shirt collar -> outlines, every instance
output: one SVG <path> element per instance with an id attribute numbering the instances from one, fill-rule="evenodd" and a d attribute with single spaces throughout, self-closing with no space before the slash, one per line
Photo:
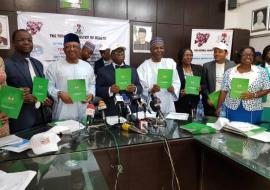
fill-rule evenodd
<path id="1" fill-rule="evenodd" d="M 258 68 L 256 65 L 251 65 L 251 70 L 248 72 L 258 72 L 259 69 Z M 233 70 L 236 74 L 236 71 L 238 74 L 238 70 L 237 69 L 240 65 L 240 64 L 236 66 L 235 66 Z"/>
<path id="2" fill-rule="evenodd" d="M 112 63 L 114 68 L 115 68 L 117 64 L 113 62 L 114 63 Z M 124 62 L 120 65 L 118 66 L 125 66 Z"/>

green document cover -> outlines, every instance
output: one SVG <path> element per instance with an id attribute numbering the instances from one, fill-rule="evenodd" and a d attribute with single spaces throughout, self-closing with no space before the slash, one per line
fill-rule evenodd
<path id="1" fill-rule="evenodd" d="M 210 99 L 213 104 L 215 108 L 217 108 L 219 95 L 220 95 L 220 91 L 216 91 L 211 93 L 208 95 L 209 100 Z"/>
<path id="2" fill-rule="evenodd" d="M 0 111 L 5 113 L 9 118 L 17 119 L 20 113 L 21 108 L 23 104 L 23 90 L 16 88 L 8 86 L 5 86 L 1 88 L 0 93 Z"/>
<path id="3" fill-rule="evenodd" d="M 199 87 L 200 85 L 201 77 L 197 76 L 187 76 L 186 79 L 185 90 L 187 95 L 188 94 L 199 95 Z"/>
<path id="4" fill-rule="evenodd" d="M 240 97 L 243 93 L 248 92 L 249 79 L 235 78 L 233 78 L 231 84 L 231 88 L 230 97 L 235 98 L 240 98 Z"/>
<path id="5" fill-rule="evenodd" d="M 86 87 L 85 80 L 83 79 L 76 79 L 72 80 L 68 80 L 67 82 L 68 88 L 68 93 L 72 100 L 72 101 L 76 102 L 77 101 L 82 101 L 86 100 Z"/>
<path id="6" fill-rule="evenodd" d="M 48 87 L 48 83 L 49 81 L 47 79 L 38 77 L 35 77 L 33 81 L 33 95 L 36 97 L 38 101 L 42 102 L 46 99 L 47 95 Z"/>
<path id="7" fill-rule="evenodd" d="M 115 70 L 115 81 L 117 86 L 119 86 L 120 90 L 124 90 L 128 87 L 127 86 L 131 84 L 131 68 L 119 68 Z"/>
<path id="8" fill-rule="evenodd" d="M 160 87 L 161 88 L 167 89 L 168 88 L 172 85 L 173 70 L 171 69 L 160 69 L 158 70 L 157 83 Z"/>
<path id="9" fill-rule="evenodd" d="M 181 128 L 188 131 L 189 132 L 195 135 L 197 134 L 201 134 L 214 133 L 217 131 L 213 128 L 204 124 L 195 122 L 191 122 L 193 123 L 190 123 L 179 127 Z"/>

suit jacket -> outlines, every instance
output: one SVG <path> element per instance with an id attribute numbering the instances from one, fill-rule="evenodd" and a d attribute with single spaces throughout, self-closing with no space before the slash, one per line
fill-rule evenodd
<path id="1" fill-rule="evenodd" d="M 202 86 L 203 99 L 205 112 L 206 115 L 210 115 L 214 116 L 215 114 L 215 108 L 207 104 L 208 96 L 208 94 L 213 92 L 216 91 L 216 61 L 210 61 L 212 62 L 205 63 L 203 66 Z M 228 60 L 225 60 L 225 65 L 224 72 L 230 68 L 234 67 L 236 65 L 235 63 Z"/>
<path id="2" fill-rule="evenodd" d="M 94 73 L 97 75 L 99 69 L 105 66 L 105 64 L 102 57 L 94 63 Z"/>
<path id="3" fill-rule="evenodd" d="M 203 77 L 202 75 L 203 90 L 206 96 L 207 95 L 209 94 L 207 93 L 211 93 L 215 91 L 216 81 L 216 61 L 210 61 L 212 62 L 205 63 L 203 66 Z M 230 68 L 234 67 L 236 65 L 235 63 L 228 60 L 225 60 L 225 67 L 224 72 Z"/>
<path id="4" fill-rule="evenodd" d="M 179 100 L 176 102 L 175 103 L 176 110 L 177 112 L 186 113 L 190 113 L 192 108 L 194 108 L 196 107 L 199 100 L 199 96 L 197 95 L 186 95 L 182 97 L 180 96 L 179 95 Z M 181 83 L 181 90 L 184 89 L 185 89 L 185 82 L 186 82 L 182 65 L 177 65 L 177 69 L 178 73 Z M 197 76 L 202 77 L 202 67 L 199 65 L 191 64 L 191 68 L 194 76 Z"/>
<path id="5" fill-rule="evenodd" d="M 111 64 L 107 66 L 100 69 L 99 69 L 96 80 L 96 95 L 102 98 L 105 102 L 107 106 L 106 114 L 107 116 L 118 115 L 118 110 L 115 104 L 114 100 L 114 96 L 110 97 L 109 94 L 109 87 L 111 87 L 114 83 L 115 85 L 115 69 L 113 65 L 114 64 Z M 142 90 L 142 88 L 136 69 L 132 69 L 132 75 L 131 82 L 136 86 L 137 90 L 137 94 L 141 94 Z M 126 93 L 129 98 L 132 94 L 125 92 L 127 91 L 121 91 L 120 94 L 122 93 Z M 131 110 L 134 111 L 134 106 L 131 105 Z M 125 65 L 125 67 L 129 68 L 129 66 Z"/>
<path id="6" fill-rule="evenodd" d="M 20 112 L 18 119 L 11 119 L 9 120 L 10 124 L 10 130 L 12 134 L 21 130 L 28 129 L 34 126 L 46 123 L 48 120 L 48 116 L 46 111 L 44 107 L 42 106 L 38 109 L 36 109 L 34 104 L 26 103 L 24 103 Z M 24 62 L 24 57 L 23 57 L 15 53 L 13 56 L 5 60 L 5 69 L 7 77 L 7 85 L 12 86 L 17 88 L 26 87 L 30 88 L 31 92 L 32 92 L 33 85 L 30 73 L 28 73 L 24 72 L 22 64 L 26 64 Z M 31 57 L 30 56 L 30 60 L 32 64 L 34 70 L 37 77 L 43 77 L 44 79 L 43 67 L 41 63 L 37 60 Z"/>

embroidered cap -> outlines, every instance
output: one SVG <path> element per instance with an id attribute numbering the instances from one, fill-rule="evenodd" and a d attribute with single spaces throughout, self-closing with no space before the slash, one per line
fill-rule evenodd
<path id="1" fill-rule="evenodd" d="M 84 45 L 82 46 L 88 48 L 93 51 L 95 50 L 95 45 L 89 41 L 86 41 Z"/>
<path id="2" fill-rule="evenodd" d="M 150 41 L 150 46 L 153 47 L 157 45 L 165 46 L 164 45 L 165 43 L 162 37 L 157 37 L 159 36 L 155 37 Z"/>

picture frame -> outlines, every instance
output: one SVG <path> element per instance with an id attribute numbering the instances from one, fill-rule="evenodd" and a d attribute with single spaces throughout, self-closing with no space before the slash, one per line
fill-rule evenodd
<path id="1" fill-rule="evenodd" d="M 252 11 L 252 15 L 251 28 L 251 32 L 255 32 L 267 30 L 268 26 L 267 28 L 268 22 L 268 7 L 261 7 L 263 8 L 256 9 Z"/>
<path id="2" fill-rule="evenodd" d="M 91 7 L 92 1 L 90 0 L 59 0 L 60 8 L 61 9 L 75 9 L 86 10 L 90 10 L 92 6 Z"/>
<path id="3" fill-rule="evenodd" d="M 153 31 L 152 30 L 152 26 L 134 25 L 133 26 L 133 53 L 150 53 L 150 42 L 152 38 Z"/>
<path id="4" fill-rule="evenodd" d="M 9 29 L 9 25 L 8 16 L 6 15 L 0 15 L 0 49 L 10 49 L 10 40 Z"/>

